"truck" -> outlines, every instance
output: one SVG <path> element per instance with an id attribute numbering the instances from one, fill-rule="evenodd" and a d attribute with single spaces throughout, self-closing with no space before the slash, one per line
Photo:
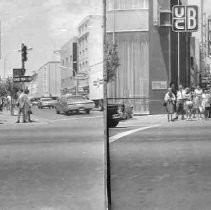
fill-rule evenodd
<path id="1" fill-rule="evenodd" d="M 103 110 L 103 62 L 100 62 L 90 67 L 89 74 L 89 99 L 95 102 L 95 107 L 101 109 L 99 110 Z"/>

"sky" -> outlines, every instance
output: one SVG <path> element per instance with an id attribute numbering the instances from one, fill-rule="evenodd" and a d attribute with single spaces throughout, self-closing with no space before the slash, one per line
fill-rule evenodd
<path id="1" fill-rule="evenodd" d="M 4 68 L 6 76 L 11 76 L 13 68 L 21 68 L 21 54 L 17 51 L 21 49 L 21 43 L 23 43 L 29 48 L 34 48 L 28 52 L 28 60 L 26 63 L 26 75 L 31 75 L 33 71 L 37 71 L 40 67 L 49 61 L 55 60 L 59 60 L 59 55 L 54 54 L 53 51 L 58 50 L 70 39 L 77 34 L 77 26 L 81 21 L 84 18 L 88 15 L 102 15 L 103 9 L 102 9 L 102 0 L 1 0 L 0 3 L 1 37 L 1 50 L 0 71 L 0 75 L 4 76 Z"/>

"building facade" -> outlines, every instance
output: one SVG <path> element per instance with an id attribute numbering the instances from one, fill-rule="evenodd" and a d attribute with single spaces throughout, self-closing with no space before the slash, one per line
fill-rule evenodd
<path id="1" fill-rule="evenodd" d="M 88 92 L 89 92 L 89 72 L 91 67 L 98 64 L 103 62 L 103 18 L 102 16 L 94 15 L 90 15 L 85 18 L 82 21 L 78 26 L 78 74 L 82 73 L 88 76 L 86 76 L 82 79 L 78 81 L 79 88 L 80 88 Z"/>
<path id="2" fill-rule="evenodd" d="M 27 88 L 28 88 L 29 92 L 29 97 L 34 98 L 34 97 L 38 97 L 38 75 L 36 72 L 32 74 L 32 80 L 29 84 Z"/>
<path id="3" fill-rule="evenodd" d="M 171 28 L 171 13 L 172 7 L 179 1 L 154 0 L 150 1 L 146 0 L 109 0 L 107 11 L 107 33 L 108 43 L 112 43 L 117 44 L 118 53 L 120 61 L 120 65 L 117 70 L 116 79 L 108 84 L 108 101 L 123 101 L 130 104 L 134 107 L 134 112 L 138 114 L 151 114 L 162 113 L 165 111 L 162 105 L 165 92 L 171 83 L 175 83 L 175 87 L 180 83 L 186 86 L 190 84 L 190 70 L 189 66 L 190 54 L 190 34 L 186 33 L 180 33 L 180 66 L 178 74 L 178 44 L 177 33 L 173 32 Z M 178 75 L 180 76 L 178 81 Z"/>
<path id="4" fill-rule="evenodd" d="M 50 61 L 44 65 L 37 71 L 38 77 L 38 96 L 41 97 L 56 96 L 60 96 L 61 94 L 61 71 L 60 62 L 56 61 Z"/>
<path id="5" fill-rule="evenodd" d="M 61 87 L 63 94 L 68 93 L 70 93 L 75 94 L 77 90 L 77 82 L 75 79 L 75 75 L 77 74 L 78 68 L 78 55 L 77 51 L 78 39 L 77 37 L 73 37 L 73 38 L 63 45 L 60 51 L 61 57 L 61 67 L 60 65 L 61 71 Z"/>

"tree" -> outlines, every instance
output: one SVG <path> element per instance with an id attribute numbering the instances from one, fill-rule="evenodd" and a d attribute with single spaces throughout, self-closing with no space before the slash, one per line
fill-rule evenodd
<path id="1" fill-rule="evenodd" d="M 115 44 L 107 44 L 107 48 L 106 61 L 107 77 L 107 82 L 113 81 L 116 77 L 116 74 L 118 66 L 120 65 L 119 60 L 117 49 L 117 45 Z"/>

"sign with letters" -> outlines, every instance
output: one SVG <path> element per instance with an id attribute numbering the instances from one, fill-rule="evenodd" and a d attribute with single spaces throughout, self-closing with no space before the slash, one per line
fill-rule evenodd
<path id="1" fill-rule="evenodd" d="M 152 90 L 158 90 L 167 89 L 167 81 L 152 81 Z"/>
<path id="2" fill-rule="evenodd" d="M 194 5 L 182 6 L 184 5 L 174 5 L 172 11 L 172 30 L 175 32 L 191 32 L 198 31 L 198 6 Z"/>

